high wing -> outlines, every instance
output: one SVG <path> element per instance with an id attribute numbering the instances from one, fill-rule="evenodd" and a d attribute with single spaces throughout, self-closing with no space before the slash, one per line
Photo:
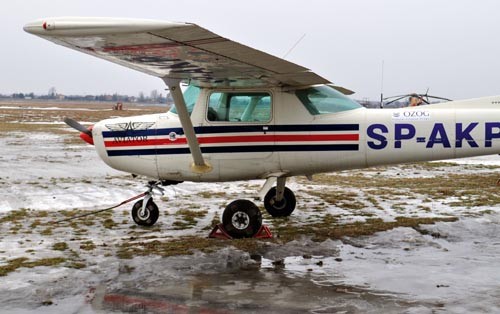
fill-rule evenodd
<path id="1" fill-rule="evenodd" d="M 27 24 L 23 30 L 58 44 L 161 78 L 188 81 L 192 84 L 205 87 L 220 86 L 302 86 L 331 83 L 329 81 L 303 67 L 222 37 L 194 24 L 134 19 L 98 18 L 65 17 L 63 18 L 49 18 L 35 21 Z"/>

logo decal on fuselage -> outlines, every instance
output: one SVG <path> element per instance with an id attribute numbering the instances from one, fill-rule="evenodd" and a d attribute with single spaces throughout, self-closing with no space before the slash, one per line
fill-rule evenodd
<path id="1" fill-rule="evenodd" d="M 396 111 L 392 113 L 392 119 L 398 121 L 421 121 L 430 120 L 431 116 L 430 112 L 425 110 L 406 110 L 402 111 Z"/>
<path id="2" fill-rule="evenodd" d="M 176 141 L 177 139 L 177 133 L 174 132 L 170 132 L 169 135 L 169 140 L 172 141 Z"/>
<path id="3" fill-rule="evenodd" d="M 141 134 L 141 132 L 135 132 L 138 131 L 144 131 L 150 129 L 156 122 L 122 122 L 124 123 L 108 124 L 104 125 L 110 130 L 116 132 L 114 138 L 114 142 L 127 142 L 146 141 L 148 138 L 147 134 Z"/>

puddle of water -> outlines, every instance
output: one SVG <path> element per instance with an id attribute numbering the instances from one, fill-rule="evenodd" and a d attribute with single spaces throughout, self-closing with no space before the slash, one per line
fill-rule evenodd
<path id="1" fill-rule="evenodd" d="M 284 270 L 265 269 L 210 274 L 203 274 L 186 276 L 182 279 L 170 278 L 158 283 L 146 285 L 133 281 L 124 283 L 121 289 L 111 289 L 104 287 L 98 287 L 91 307 L 96 310 L 127 312 L 133 311 L 153 313 L 255 313 L 259 312 L 274 313 L 380 313 L 381 308 L 386 313 L 399 313 L 424 306 L 418 303 L 406 301 L 393 294 L 366 290 L 343 285 L 325 284 L 315 284 L 311 277 L 297 278 L 289 278 Z M 425 304 L 425 308 L 429 308 L 429 304 Z"/>

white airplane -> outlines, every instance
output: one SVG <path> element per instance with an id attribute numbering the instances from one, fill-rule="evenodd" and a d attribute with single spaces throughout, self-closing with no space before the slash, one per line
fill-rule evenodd
<path id="1" fill-rule="evenodd" d="M 63 17 L 38 20 L 25 25 L 25 31 L 56 43 L 163 79 L 176 103 L 168 113 L 102 120 L 88 129 L 71 119 L 66 122 L 82 132 L 80 137 L 95 146 L 100 157 L 112 168 L 157 179 L 150 183 L 149 193 L 132 207 L 132 215 L 136 223 L 147 226 L 154 225 L 160 212 L 151 197 L 153 188 L 183 181 L 212 182 L 259 179 L 267 179 L 261 191 L 266 209 L 273 217 L 290 215 L 295 210 L 296 200 L 293 192 L 285 186 L 288 177 L 304 175 L 311 179 L 312 174 L 381 165 L 456 158 L 500 153 L 500 96 L 491 97 L 396 109 L 367 109 L 345 96 L 353 93 L 300 66 L 224 38 L 194 24 L 135 19 Z M 224 228 L 233 238 L 252 237 L 260 229 L 262 222 L 260 209 L 250 200 L 235 200 L 224 209 L 222 220 Z M 180 87 L 180 82 L 190 84 L 183 94 Z"/>

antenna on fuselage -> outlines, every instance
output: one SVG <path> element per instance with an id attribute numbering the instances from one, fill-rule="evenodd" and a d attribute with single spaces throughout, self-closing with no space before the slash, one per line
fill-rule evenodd
<path id="1" fill-rule="evenodd" d="M 284 54 L 283 59 L 287 59 L 286 58 L 296 47 L 303 39 L 306 35 L 306 33 L 304 33 L 294 44 L 288 51 Z"/>
<path id="2" fill-rule="evenodd" d="M 381 86 L 380 103 L 380 108 L 384 108 L 384 99 L 383 95 L 384 79 L 384 60 L 382 60 L 381 73 Z"/>

